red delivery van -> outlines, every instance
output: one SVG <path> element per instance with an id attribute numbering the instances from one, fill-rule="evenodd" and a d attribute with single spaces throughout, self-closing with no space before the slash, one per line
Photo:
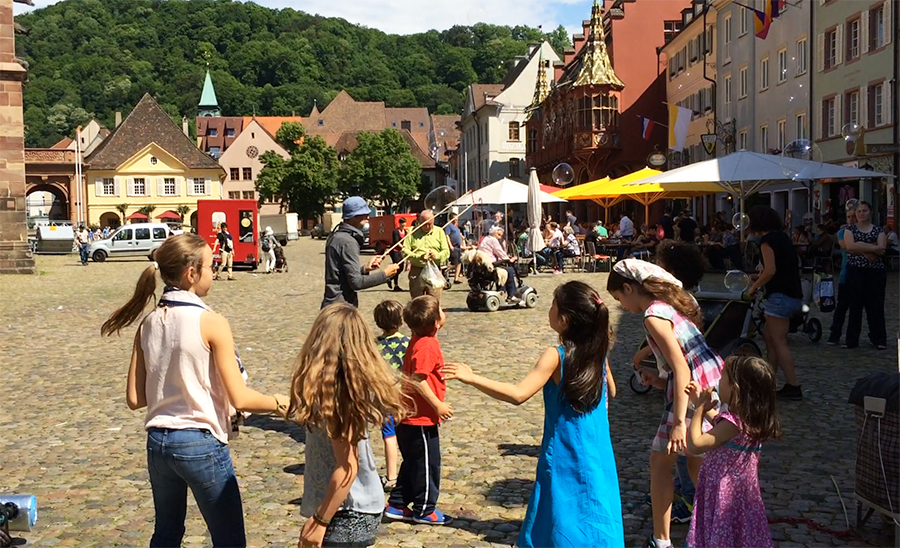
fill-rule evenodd
<path id="1" fill-rule="evenodd" d="M 411 230 L 417 217 L 417 214 L 395 214 L 375 217 L 370 217 L 369 222 L 369 246 L 375 250 L 377 254 L 381 254 L 392 245 L 392 238 L 393 230 L 399 227 L 399 222 L 401 218 L 406 218 L 406 228 Z"/>
<path id="2" fill-rule="evenodd" d="M 258 206 L 256 200 L 232 199 L 211 199 L 209 200 L 198 200 L 198 209 L 197 214 L 198 222 L 198 232 L 207 242 L 211 248 L 215 248 L 218 224 L 225 221 L 233 238 L 234 252 L 233 262 L 234 266 L 244 265 L 256 270 L 259 260 L 258 241 L 259 237 L 258 218 Z M 219 262 L 218 254 L 213 257 L 215 262 Z"/>

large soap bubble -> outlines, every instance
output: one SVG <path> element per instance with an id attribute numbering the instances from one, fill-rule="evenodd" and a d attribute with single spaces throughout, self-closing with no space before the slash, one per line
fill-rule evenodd
<path id="1" fill-rule="evenodd" d="M 845 211 L 855 211 L 859 204 L 859 200 L 855 198 L 850 198 L 852 199 L 847 200 L 844 205 Z"/>
<path id="2" fill-rule="evenodd" d="M 743 293 L 749 286 L 749 276 L 744 272 L 740 270 L 730 270 L 725 274 L 724 281 L 724 285 L 730 292 L 739 293 Z"/>
<path id="3" fill-rule="evenodd" d="M 844 125 L 841 130 L 841 134 L 845 141 L 855 142 L 862 134 L 862 128 L 859 123 L 851 122 Z"/>
<path id="4" fill-rule="evenodd" d="M 784 174 L 795 181 L 807 181 L 816 179 L 819 172 L 822 166 L 822 153 L 818 146 L 809 139 L 798 139 L 786 145 L 782 152 L 781 166 Z"/>
<path id="5" fill-rule="evenodd" d="M 427 194 L 424 200 L 424 204 L 427 209 L 431 209 L 437 212 L 443 210 L 458 198 L 455 190 L 449 186 L 445 185 L 435 188 Z"/>
<path id="6" fill-rule="evenodd" d="M 574 169 L 567 163 L 560 163 L 552 170 L 552 179 L 557 186 L 565 186 L 571 184 L 574 179 Z"/>
<path id="7" fill-rule="evenodd" d="M 749 225 L 749 217 L 746 213 L 738 212 L 733 215 L 731 223 L 736 230 L 741 230 L 746 229 Z"/>

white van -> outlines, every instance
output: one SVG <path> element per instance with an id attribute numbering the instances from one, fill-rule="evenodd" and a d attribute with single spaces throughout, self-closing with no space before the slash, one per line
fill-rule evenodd
<path id="1" fill-rule="evenodd" d="M 93 242 L 89 249 L 89 255 L 94 262 L 103 262 L 108 258 L 145 256 L 152 259 L 152 254 L 170 234 L 170 228 L 165 223 L 135 223 L 121 226 L 107 238 L 102 240 Z"/>

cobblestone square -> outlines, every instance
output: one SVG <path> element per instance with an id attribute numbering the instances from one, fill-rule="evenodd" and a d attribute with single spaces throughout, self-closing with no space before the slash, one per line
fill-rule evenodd
<path id="1" fill-rule="evenodd" d="M 39 502 L 39 520 L 34 532 L 20 534 L 30 547 L 146 546 L 152 531 L 153 508 L 146 466 L 142 411 L 130 412 L 125 403 L 125 383 L 133 331 L 106 340 L 99 337 L 100 324 L 129 297 L 146 260 L 114 261 L 79 266 L 77 256 L 41 256 L 37 258 L 38 276 L 0 277 L 3 304 L 0 313 L 0 492 L 35 493 Z M 838 537 L 819 529 L 846 530 L 844 504 L 851 526 L 855 526 L 856 503 L 853 497 L 856 429 L 848 396 L 856 380 L 870 373 L 897 371 L 898 274 L 889 274 L 886 306 L 889 348 L 880 352 L 866 345 L 852 351 L 809 341 L 803 334 L 790 337 L 805 398 L 802 402 L 779 402 L 784 438 L 764 446 L 759 476 L 768 515 L 786 522 L 771 525 L 777 546 L 894 546 L 894 526 L 876 514 L 857 536 Z M 423 547 L 508 546 L 515 543 L 534 477 L 543 424 L 541 396 L 520 407 L 499 403 L 464 385 L 451 382 L 447 395 L 456 415 L 442 429 L 443 471 L 439 507 L 459 519 L 444 529 L 393 523 L 381 527 L 378 546 Z M 546 317 L 554 287 L 564 280 L 581 279 L 600 289 L 611 310 L 617 341 L 610 358 L 620 394 L 609 405 L 613 444 L 617 458 L 627 545 L 640 546 L 651 532 L 650 509 L 644 502 L 649 488 L 648 448 L 662 411 L 662 394 L 637 395 L 628 388 L 630 357 L 643 336 L 638 317 L 623 312 L 605 291 L 606 273 L 583 273 L 527 278 L 540 294 L 538 308 L 473 314 L 466 309 L 464 284 L 443 294 L 449 320 L 439 337 L 447 361 L 463 361 L 495 379 L 517 381 L 534 365 L 543 347 L 556 343 Z M 216 281 L 206 301 L 230 320 L 251 385 L 267 393 L 288 393 L 292 363 L 318 311 L 323 291 L 323 242 L 304 238 L 284 248 L 291 268 L 287 274 L 236 273 L 236 282 Z M 298 513 L 303 490 L 304 450 L 302 429 L 277 419 L 254 415 L 230 446 L 243 497 L 249 546 L 295 546 L 303 520 Z M 191 499 L 184 545 L 191 548 L 210 545 L 204 524 Z M 405 303 L 409 293 L 391 293 L 383 286 L 360 293 L 360 306 L 368 318 L 378 301 L 391 297 Z M 676 545 L 684 540 L 688 525 L 674 525 Z M 710 275 L 704 285 L 716 286 L 722 277 Z M 373 445 L 381 455 L 380 436 L 373 431 Z M 816 312 L 827 329 L 831 317 Z"/>

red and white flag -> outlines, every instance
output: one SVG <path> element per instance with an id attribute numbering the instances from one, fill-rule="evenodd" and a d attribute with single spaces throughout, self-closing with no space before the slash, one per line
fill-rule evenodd
<path id="1" fill-rule="evenodd" d="M 644 140 L 650 140 L 651 133 L 653 129 L 656 124 L 653 120 L 643 117 L 642 118 L 642 135 Z"/>

